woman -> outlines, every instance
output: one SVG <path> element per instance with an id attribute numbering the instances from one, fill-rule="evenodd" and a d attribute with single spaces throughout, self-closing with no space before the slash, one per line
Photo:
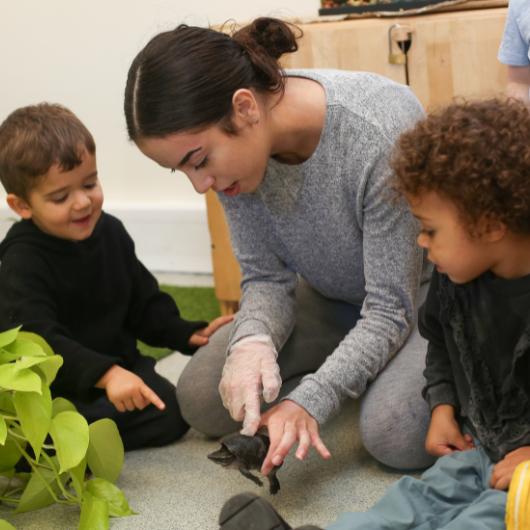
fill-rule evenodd
<path id="1" fill-rule="evenodd" d="M 177 393 L 184 417 L 195 429 L 216 437 L 236 430 L 243 420 L 243 433 L 252 434 L 261 426 L 267 426 L 272 443 L 262 469 L 265 474 L 282 461 L 297 442 L 296 457 L 303 459 L 312 445 L 326 459 L 330 455 L 319 434 L 319 426 L 335 414 L 346 397 L 360 397 L 397 352 L 396 356 L 363 398 L 360 430 L 366 448 L 384 464 L 405 469 L 424 467 L 431 461 L 422 448 L 429 413 L 420 396 L 426 345 L 414 329 L 423 259 L 415 244 L 417 227 L 405 204 L 394 200 L 388 186 L 392 175 L 387 161 L 395 138 L 423 115 L 420 105 L 409 89 L 374 74 L 319 70 L 281 71 L 277 58 L 297 49 L 295 29 L 278 19 L 260 18 L 230 36 L 214 30 L 183 25 L 154 37 L 135 59 L 129 71 L 125 96 L 125 111 L 129 135 L 143 153 L 164 167 L 184 171 L 199 194 L 213 188 L 219 194 L 230 224 L 233 246 L 243 274 L 241 307 L 232 327 L 221 330 L 190 361 L 180 378 Z M 274 403 L 261 417 L 260 402 Z"/>

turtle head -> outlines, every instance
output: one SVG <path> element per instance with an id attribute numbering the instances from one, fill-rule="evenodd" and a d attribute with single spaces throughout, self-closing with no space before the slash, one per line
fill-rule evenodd
<path id="1" fill-rule="evenodd" d="M 206 456 L 216 464 L 224 466 L 228 466 L 233 463 L 236 459 L 235 455 L 232 453 L 223 445 L 220 449 L 211 453 Z"/>

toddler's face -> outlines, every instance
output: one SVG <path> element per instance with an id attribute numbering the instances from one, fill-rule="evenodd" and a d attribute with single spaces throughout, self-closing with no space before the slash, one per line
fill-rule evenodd
<path id="1" fill-rule="evenodd" d="M 494 263 L 490 247 L 487 240 L 482 235 L 472 236 L 462 223 L 457 207 L 449 200 L 434 192 L 427 192 L 418 196 L 406 196 L 413 214 L 421 222 L 421 230 L 417 239 L 418 245 L 427 250 L 428 258 L 436 267 L 439 272 L 447 275 L 455 283 L 467 283 L 493 267 Z"/>
<path id="2" fill-rule="evenodd" d="M 82 155 L 82 164 L 69 171 L 64 171 L 56 164 L 52 166 L 48 172 L 29 193 L 26 210 L 19 212 L 23 218 L 31 218 L 36 225 L 44 232 L 59 238 L 75 241 L 80 241 L 90 237 L 101 215 L 103 199 L 103 193 L 98 179 L 96 161 L 95 156 L 85 150 Z"/>

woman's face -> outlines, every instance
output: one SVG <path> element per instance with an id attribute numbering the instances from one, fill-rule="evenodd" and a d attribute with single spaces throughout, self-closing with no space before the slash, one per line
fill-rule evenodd
<path id="1" fill-rule="evenodd" d="M 267 140 L 259 124 L 249 123 L 237 128 L 237 134 L 229 135 L 217 125 L 209 127 L 198 132 L 182 132 L 171 134 L 161 138 L 144 138 L 137 142 L 139 149 L 147 156 L 163 167 L 184 172 L 198 193 L 204 193 L 210 189 L 233 197 L 241 193 L 253 193 L 263 180 L 270 151 Z"/>

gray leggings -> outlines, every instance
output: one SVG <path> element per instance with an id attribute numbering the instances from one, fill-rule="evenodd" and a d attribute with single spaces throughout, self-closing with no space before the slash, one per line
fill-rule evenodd
<path id="1" fill-rule="evenodd" d="M 370 385 L 361 400 L 360 431 L 365 448 L 381 463 L 397 469 L 420 469 L 431 465 L 433 460 L 424 450 L 424 441 L 430 415 L 426 404 L 421 397 L 421 390 L 424 384 L 423 371 L 425 363 L 426 343 L 415 328 L 403 347 Z M 283 383 L 279 399 L 285 396 L 298 385 L 304 375 L 316 371 L 354 325 L 359 317 L 359 307 L 323 297 L 304 282 L 299 282 L 296 294 L 296 322 L 294 330 L 279 355 L 278 360 Z M 177 396 L 183 418 L 196 430 L 213 437 L 222 436 L 240 429 L 240 423 L 233 421 L 222 404 L 218 391 L 231 325 L 226 325 L 210 338 L 209 344 L 199 349 L 191 359 L 180 376 L 177 386 Z M 426 293 L 427 284 L 422 287 L 422 296 Z"/>

